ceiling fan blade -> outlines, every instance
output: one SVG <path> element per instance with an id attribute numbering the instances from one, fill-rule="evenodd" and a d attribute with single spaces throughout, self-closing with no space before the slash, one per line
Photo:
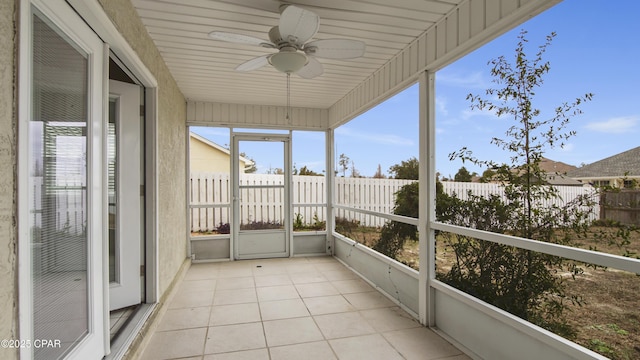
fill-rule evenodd
<path id="1" fill-rule="evenodd" d="M 295 42 L 296 44 L 301 45 L 310 39 L 317 33 L 319 26 L 319 16 L 313 12 L 291 5 L 289 5 L 282 11 L 279 23 L 279 32 L 283 39 Z"/>
<path id="2" fill-rule="evenodd" d="M 314 78 L 323 74 L 324 70 L 322 64 L 316 59 L 312 57 L 308 57 L 308 62 L 303 68 L 299 70 L 296 74 L 303 78 L 308 79 Z"/>
<path id="3" fill-rule="evenodd" d="M 268 57 L 271 55 L 262 55 L 264 56 L 257 57 L 250 60 L 239 65 L 235 68 L 236 71 L 240 71 L 244 72 L 258 69 L 268 64 Z"/>
<path id="4" fill-rule="evenodd" d="M 324 58 L 335 59 L 348 59 L 357 58 L 363 56 L 365 52 L 366 44 L 362 41 L 346 39 L 326 39 L 324 40 L 318 40 L 307 43 L 304 47 L 304 52 L 308 55 Z"/>
<path id="5" fill-rule="evenodd" d="M 233 33 L 223 32 L 217 31 L 213 31 L 209 33 L 209 37 L 214 39 L 228 42 L 244 44 L 261 46 L 270 48 L 274 48 L 275 46 L 269 42 L 262 39 L 251 36 Z"/>

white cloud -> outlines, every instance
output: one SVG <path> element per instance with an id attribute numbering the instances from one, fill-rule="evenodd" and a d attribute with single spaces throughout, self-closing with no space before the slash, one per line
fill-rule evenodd
<path id="1" fill-rule="evenodd" d="M 464 88 L 467 89 L 472 88 L 479 89 L 483 89 L 488 88 L 489 82 L 484 79 L 483 73 L 478 71 L 474 72 L 466 73 L 459 73 L 449 72 L 445 70 L 438 72 L 436 80 L 437 82 L 442 83 L 446 85 Z"/>
<path id="2" fill-rule="evenodd" d="M 343 127 L 338 127 L 335 132 L 340 135 L 349 137 L 368 141 L 385 145 L 406 146 L 411 146 L 415 143 L 413 140 L 395 135 L 389 134 L 377 134 L 361 132 L 355 132 L 347 128 Z"/>
<path id="3" fill-rule="evenodd" d="M 435 100 L 436 108 L 440 114 L 447 116 L 449 113 L 447 106 L 448 102 L 446 98 L 441 96 L 436 96 Z"/>
<path id="4" fill-rule="evenodd" d="M 621 133 L 625 133 L 630 132 L 636 130 L 638 124 L 640 120 L 638 116 L 628 116 L 624 117 L 619 117 L 611 118 L 607 120 L 599 122 L 592 122 L 586 125 L 586 129 L 597 132 L 610 133 L 616 134 Z"/>
<path id="5" fill-rule="evenodd" d="M 489 117 L 493 118 L 497 118 L 497 117 L 494 112 L 487 109 L 481 110 L 480 110 L 476 108 L 474 109 L 466 109 L 461 112 L 461 118 L 465 120 L 466 120 L 472 117 L 479 116 Z"/>
<path id="6" fill-rule="evenodd" d="M 559 150 L 563 152 L 571 152 L 573 151 L 575 147 L 573 143 L 565 143 L 563 147 L 562 148 L 558 147 Z"/>

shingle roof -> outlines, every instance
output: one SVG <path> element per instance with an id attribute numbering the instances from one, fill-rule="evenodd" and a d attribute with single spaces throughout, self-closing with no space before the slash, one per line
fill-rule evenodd
<path id="1" fill-rule="evenodd" d="M 557 173 L 546 173 L 546 183 L 550 185 L 577 186 L 583 186 L 584 184 L 579 181 L 569 177 L 563 174 Z"/>
<path id="2" fill-rule="evenodd" d="M 566 174 L 571 171 L 572 171 L 578 168 L 572 165 L 567 164 L 559 161 L 555 161 L 544 157 L 541 160 L 539 165 L 541 170 L 542 170 L 549 174 Z"/>
<path id="3" fill-rule="evenodd" d="M 640 146 L 607 158 L 603 159 L 569 172 L 568 176 L 575 178 L 600 177 L 612 177 L 635 176 L 640 176 Z"/>

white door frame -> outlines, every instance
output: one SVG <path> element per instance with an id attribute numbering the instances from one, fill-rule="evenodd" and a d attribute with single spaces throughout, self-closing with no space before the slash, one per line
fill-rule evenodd
<path id="1" fill-rule="evenodd" d="M 149 70 L 133 48 L 115 26 L 113 22 L 106 14 L 101 4 L 96 0 L 66 0 L 72 7 L 103 41 L 108 44 L 111 51 L 132 73 L 145 89 L 145 127 L 144 131 L 145 145 L 145 225 L 145 303 L 156 303 L 160 300 L 158 270 L 158 196 L 158 134 L 158 82 L 153 73 Z M 108 313 L 104 316 L 108 318 Z"/>
<path id="2" fill-rule="evenodd" d="M 105 351 L 116 357 L 124 355 L 127 347 L 134 341 L 137 331 L 142 327 L 142 323 L 150 316 L 152 310 L 160 300 L 158 231 L 158 200 L 159 196 L 158 171 L 158 81 L 107 15 L 98 0 L 65 0 L 109 47 L 111 51 L 139 82 L 145 89 L 145 127 L 144 131 L 145 145 L 145 182 L 145 237 L 144 252 L 145 274 L 144 283 L 145 289 L 142 309 L 143 315 L 136 319 L 136 323 L 129 327 L 118 338 L 116 348 L 112 348 L 109 339 L 109 332 L 105 331 Z M 104 315 L 106 327 L 109 321 L 109 311 L 105 308 Z M 108 301 L 108 281 L 105 281 L 105 301 Z M 105 261 L 104 276 L 108 280 L 108 263 Z M 104 256 L 108 257 L 108 245 L 105 241 Z M 108 90 L 108 82 L 104 81 L 105 94 Z M 105 75 L 106 80 L 108 76 L 108 70 Z M 109 101 L 105 96 L 105 102 Z"/>
<path id="3" fill-rule="evenodd" d="M 33 51 L 31 39 L 33 35 L 32 21 L 35 8 L 57 27 L 79 48 L 88 54 L 88 68 L 90 79 L 88 86 L 88 97 L 89 101 L 87 129 L 87 207 L 91 210 L 87 219 L 87 243 L 88 303 L 89 333 L 66 356 L 70 359 L 83 359 L 102 358 L 105 349 L 104 338 L 105 328 L 103 312 L 104 307 L 104 289 L 102 241 L 103 237 L 106 189 L 104 185 L 103 160 L 103 116 L 104 96 L 103 87 L 104 51 L 103 42 L 63 0 L 21 0 L 20 5 L 20 19 L 19 116 L 19 133 L 18 170 L 19 184 L 28 182 L 29 174 L 29 151 L 30 147 L 29 122 L 31 118 L 32 90 L 32 66 L 31 62 Z M 19 186 L 18 191 L 19 212 L 18 233 L 19 261 L 18 270 L 20 339 L 27 341 L 34 341 L 32 275 L 32 258 L 29 216 L 29 186 Z M 21 347 L 20 352 L 20 359 L 33 359 L 33 347 Z"/>
<path id="4" fill-rule="evenodd" d="M 141 303 L 140 258 L 142 234 L 141 229 L 142 222 L 140 194 L 141 176 L 141 148 L 142 138 L 140 132 L 140 86 L 113 80 L 109 80 L 109 100 L 116 100 L 116 167 L 115 171 L 116 185 L 115 251 L 116 279 L 109 284 L 109 310 L 114 310 Z"/>
<path id="5" fill-rule="evenodd" d="M 232 241 L 231 251 L 230 255 L 232 259 L 242 259 L 275 257 L 287 257 L 291 256 L 292 230 L 292 202 L 291 185 L 292 181 L 291 172 L 292 167 L 291 152 L 291 134 L 254 133 L 238 132 L 231 131 L 231 172 L 230 176 L 232 185 L 232 192 L 231 196 L 232 208 L 231 224 L 232 232 L 231 243 Z M 239 160 L 240 154 L 238 145 L 240 141 L 273 142 L 282 142 L 284 149 L 284 218 L 285 222 L 284 227 L 284 252 L 274 253 L 257 253 L 248 255 L 240 254 L 239 248 L 239 244 L 242 240 L 243 235 L 240 230 L 240 195 L 239 176 L 240 172 L 239 165 Z M 263 231 L 258 236 L 268 237 L 277 232 Z"/>

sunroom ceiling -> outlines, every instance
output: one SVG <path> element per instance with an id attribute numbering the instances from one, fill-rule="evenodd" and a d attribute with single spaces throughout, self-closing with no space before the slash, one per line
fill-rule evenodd
<path id="1" fill-rule="evenodd" d="M 286 106 L 286 75 L 269 66 L 250 72 L 236 72 L 233 68 L 249 59 L 277 51 L 255 46 L 228 43 L 211 39 L 207 34 L 212 31 L 234 32 L 268 40 L 268 29 L 278 24 L 281 1 L 271 0 L 132 0 L 136 9 L 187 100 L 212 102 Z M 346 38 L 364 41 L 367 46 L 363 58 L 348 60 L 319 59 L 325 68 L 324 75 L 311 79 L 302 79 L 295 75 L 291 75 L 291 106 L 327 109 L 365 80 L 429 28 L 455 9 L 461 0 L 295 0 L 286 2 L 312 11 L 320 16 L 320 28 L 314 39 Z"/>

